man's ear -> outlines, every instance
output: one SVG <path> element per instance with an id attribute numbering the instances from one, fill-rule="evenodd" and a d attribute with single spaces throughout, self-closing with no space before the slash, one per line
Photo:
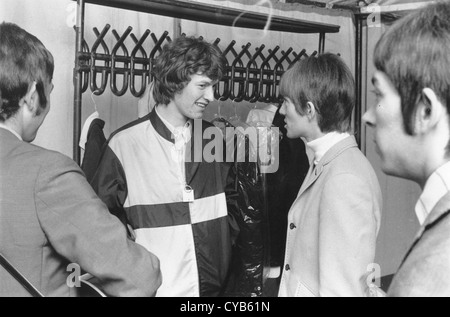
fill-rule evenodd
<path id="1" fill-rule="evenodd" d="M 312 120 L 316 115 L 316 109 L 313 103 L 311 102 L 307 102 L 306 116 L 307 116 L 309 120 Z"/>
<path id="2" fill-rule="evenodd" d="M 415 132 L 419 134 L 424 134 L 429 131 L 433 129 L 439 122 L 446 110 L 433 90 L 429 88 L 422 89 L 422 95 L 418 105 L 417 111 L 416 113 Z"/>
<path id="3" fill-rule="evenodd" d="M 39 107 L 39 95 L 37 91 L 36 84 L 36 82 L 33 82 L 25 96 L 21 99 L 20 104 L 21 107 L 25 107 L 24 110 L 26 110 L 34 115 L 38 109 Z"/>

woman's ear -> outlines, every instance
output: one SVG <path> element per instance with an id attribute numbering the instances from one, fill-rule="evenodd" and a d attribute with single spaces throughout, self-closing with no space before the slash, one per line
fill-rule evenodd
<path id="1" fill-rule="evenodd" d="M 446 110 L 433 90 L 429 88 L 422 89 L 422 95 L 418 105 L 417 111 L 416 113 L 415 132 L 419 134 L 424 134 L 433 129 L 434 129 L 441 119 Z"/>

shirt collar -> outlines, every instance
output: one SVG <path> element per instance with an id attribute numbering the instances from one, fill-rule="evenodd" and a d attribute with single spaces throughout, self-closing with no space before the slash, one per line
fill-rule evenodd
<path id="1" fill-rule="evenodd" d="M 425 223 L 426 219 L 431 212 L 437 204 L 441 199 L 446 194 L 450 191 L 450 162 L 448 162 L 442 166 L 435 171 L 429 178 L 426 183 L 423 191 L 416 205 L 415 211 L 419 221 L 422 226 Z"/>
<path id="2" fill-rule="evenodd" d="M 155 111 L 157 115 L 159 118 L 170 131 L 171 132 L 173 133 L 175 129 L 175 127 L 169 122 L 164 118 L 163 118 L 161 114 L 159 114 L 158 109 L 159 106 L 157 106 L 156 108 L 155 106 Z"/>
<path id="3" fill-rule="evenodd" d="M 15 131 L 8 126 L 3 123 L 0 123 L 0 128 L 6 129 L 7 130 L 16 136 L 19 140 L 23 141 L 22 137 Z"/>
<path id="4" fill-rule="evenodd" d="M 317 165 L 327 152 L 336 144 L 350 136 L 350 134 L 348 133 L 331 132 L 322 137 L 307 143 L 307 146 L 313 150 L 314 154 L 314 164 Z"/>

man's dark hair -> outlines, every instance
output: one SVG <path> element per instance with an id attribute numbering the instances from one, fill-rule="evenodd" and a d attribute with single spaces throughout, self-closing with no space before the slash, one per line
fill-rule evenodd
<path id="1" fill-rule="evenodd" d="M 401 107 L 405 131 L 412 136 L 414 132 L 414 117 L 416 113 L 418 104 L 422 97 L 423 88 L 431 88 L 450 113 L 450 1 L 432 4 L 425 8 L 404 17 L 389 28 L 376 45 L 374 56 L 374 62 L 377 69 L 386 74 L 397 90 L 401 98 Z"/>
<path id="2" fill-rule="evenodd" d="M 41 109 L 45 109 L 47 105 L 47 101 L 45 91 L 45 84 L 52 80 L 54 69 L 54 62 L 52 54 L 45 47 L 41 41 L 18 26 L 11 23 L 0 23 L 0 94 L 1 98 L 0 107 L 0 123 L 15 115 L 19 109 L 19 101 L 26 95 L 34 81 L 35 81 Z"/>
<path id="3" fill-rule="evenodd" d="M 223 76 L 224 72 L 225 60 L 221 52 L 218 47 L 199 38 L 182 36 L 165 46 L 160 56 L 156 59 L 153 73 L 155 78 L 153 91 L 154 99 L 157 104 L 168 104 L 172 100 L 176 93 L 180 92 L 190 81 L 192 75 L 197 74 L 205 75 L 214 81 L 220 80 Z"/>
<path id="4" fill-rule="evenodd" d="M 294 104 L 298 113 L 302 115 L 306 115 L 307 103 L 312 102 L 316 108 L 318 116 L 318 123 L 321 131 L 325 133 L 334 131 L 347 132 L 351 129 L 351 118 L 355 103 L 355 82 L 350 70 L 339 56 L 327 53 L 314 57 L 308 57 L 298 62 L 282 76 L 280 87 L 280 92 L 282 96 L 290 99 Z"/>

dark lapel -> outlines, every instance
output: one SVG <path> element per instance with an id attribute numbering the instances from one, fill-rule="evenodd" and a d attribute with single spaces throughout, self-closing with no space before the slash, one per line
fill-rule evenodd
<path id="1" fill-rule="evenodd" d="M 162 121 L 156 112 L 156 105 L 150 114 L 149 118 L 152 125 L 159 135 L 168 141 L 172 143 L 175 143 L 175 141 L 172 133 Z"/>
<path id="2" fill-rule="evenodd" d="M 440 220 L 443 215 L 449 210 L 450 204 L 450 192 L 449 192 L 442 198 L 431 212 L 429 216 L 427 218 L 424 224 L 421 228 L 419 235 L 422 235 L 423 231 L 424 231 L 435 223 Z"/>
<path id="3" fill-rule="evenodd" d="M 450 214 L 450 191 L 442 198 L 431 212 L 417 234 L 414 242 L 404 258 L 402 263 L 400 267 L 402 267 L 404 263 L 421 239 L 426 232 L 431 229 Z"/>

